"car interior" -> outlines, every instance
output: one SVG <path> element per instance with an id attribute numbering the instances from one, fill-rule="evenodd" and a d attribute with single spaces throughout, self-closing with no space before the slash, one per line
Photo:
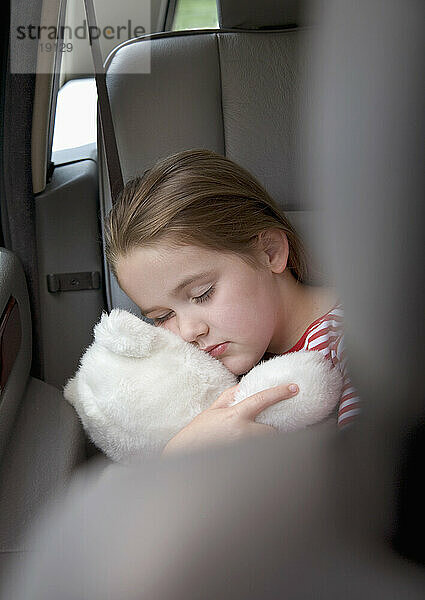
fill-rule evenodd
<path id="1" fill-rule="evenodd" d="M 423 279 L 420 273 L 422 239 L 420 231 L 423 187 L 423 113 L 420 109 L 423 33 L 419 26 L 424 11 L 420 3 L 373 2 L 364 13 L 350 3 L 258 0 L 162 0 L 113 2 L 96 0 L 96 17 L 102 28 L 123 23 L 123 38 L 101 39 L 101 51 L 117 149 L 124 182 L 150 168 L 160 158 L 188 148 L 206 148 L 228 157 L 249 170 L 266 188 L 302 236 L 313 259 L 317 282 L 335 281 L 345 302 L 348 346 L 353 378 L 366 407 L 359 423 L 333 443 L 352 465 L 351 474 L 335 475 L 335 486 L 357 487 L 356 477 L 367 485 L 373 508 L 360 504 L 358 520 L 376 519 L 373 526 L 395 555 L 393 574 L 400 565 L 399 577 L 391 588 L 391 573 L 384 584 L 398 597 L 419 597 L 425 561 L 423 538 L 425 531 L 419 465 L 424 450 L 423 389 L 419 375 L 423 361 Z M 12 0 L 4 5 L 1 58 L 1 149 L 0 332 L 1 336 L 0 429 L 0 588 L 12 564 L 19 571 L 31 552 L 27 536 L 37 517 L 74 476 L 95 459 L 107 469 L 110 462 L 87 438 L 74 408 L 63 398 L 63 386 L 75 372 L 103 311 L 121 307 L 140 316 L 140 311 L 120 289 L 104 258 L 103 220 L 113 204 L 108 168 L 108 138 L 100 121 L 89 39 L 76 40 L 76 27 L 86 19 L 83 0 L 35 0 L 29 4 Z M 31 23 L 69 27 L 56 45 L 48 38 L 19 40 L 15 33 L 20 25 Z M 282 456 L 294 456 L 300 442 L 282 440 Z M 402 73 L 405 96 L 394 93 Z M 311 591 L 297 596 L 293 589 L 289 597 L 323 597 Z M 155 482 L 152 464 L 145 481 Z M 374 580 L 369 587 L 376 594 L 379 585 Z M 391 526 L 375 526 L 380 518 Z M 240 597 L 236 587 L 228 598 Z M 358 573 L 357 594 L 362 590 Z"/>

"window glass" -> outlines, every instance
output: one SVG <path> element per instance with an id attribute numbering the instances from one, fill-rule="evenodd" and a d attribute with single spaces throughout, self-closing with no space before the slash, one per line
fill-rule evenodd
<path id="1" fill-rule="evenodd" d="M 53 152 L 96 142 L 97 97 L 93 69 L 93 62 L 89 40 L 87 20 L 82 0 L 68 0 L 66 7 L 64 39 L 66 50 L 62 54 L 60 77 L 60 89 L 58 94 L 53 139 Z M 129 39 L 157 30 L 162 0 L 122 0 L 120 3 L 102 0 L 94 0 L 94 5 L 98 30 L 95 35 L 99 42 L 103 61 L 115 47 Z"/>
<path id="2" fill-rule="evenodd" d="M 53 142 L 53 151 L 76 147 L 96 142 L 97 91 L 94 78 L 85 78 L 83 79 L 75 79 L 68 82 L 59 90 L 57 101 Z"/>
<path id="3" fill-rule="evenodd" d="M 178 0 L 173 23 L 172 30 L 198 29 L 207 28 L 218 28 L 218 20 L 216 0 Z"/>

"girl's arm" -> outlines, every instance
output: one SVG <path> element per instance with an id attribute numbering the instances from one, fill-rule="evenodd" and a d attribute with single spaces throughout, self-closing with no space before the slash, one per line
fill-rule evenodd
<path id="1" fill-rule="evenodd" d="M 260 435 L 274 434 L 277 432 L 273 427 L 255 422 L 255 417 L 266 408 L 276 403 L 294 396 L 299 392 L 296 385 L 294 391 L 289 390 L 289 386 L 285 384 L 254 394 L 234 406 L 229 406 L 233 401 L 236 385 L 224 391 L 212 405 L 197 416 L 167 443 L 162 453 L 163 456 L 182 451 L 188 451 L 207 445 L 232 442 L 241 438 Z"/>

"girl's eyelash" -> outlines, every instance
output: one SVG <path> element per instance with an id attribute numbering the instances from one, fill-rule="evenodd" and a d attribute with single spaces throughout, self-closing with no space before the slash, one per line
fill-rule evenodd
<path id="1" fill-rule="evenodd" d="M 154 322 L 154 325 L 158 325 L 168 320 L 169 317 L 170 319 L 171 313 L 168 313 L 168 314 L 162 317 L 156 317 L 151 320 Z"/>
<path id="2" fill-rule="evenodd" d="M 215 290 L 215 288 L 213 284 L 208 290 L 201 295 L 192 299 L 196 302 L 194 303 L 201 303 L 207 300 L 211 297 Z"/>
<path id="3" fill-rule="evenodd" d="M 213 294 L 215 290 L 215 286 L 213 285 L 201 295 L 193 298 L 194 302 L 196 303 L 200 303 L 204 302 L 210 298 Z M 155 325 L 159 325 L 164 322 L 168 320 L 171 317 L 172 313 L 168 313 L 168 314 L 162 317 L 158 317 L 151 319 L 153 320 Z"/>

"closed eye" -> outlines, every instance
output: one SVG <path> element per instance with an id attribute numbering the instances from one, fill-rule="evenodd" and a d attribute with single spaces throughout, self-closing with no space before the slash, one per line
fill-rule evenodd
<path id="1" fill-rule="evenodd" d="M 153 323 L 155 326 L 163 323 L 169 319 L 174 314 L 171 312 L 161 317 L 156 317 L 152 318 Z"/>
<path id="2" fill-rule="evenodd" d="M 193 298 L 193 301 L 196 303 L 200 303 L 204 302 L 210 298 L 213 294 L 215 290 L 215 288 L 213 284 L 208 290 L 201 295 Z"/>
<path id="3" fill-rule="evenodd" d="M 211 287 L 199 296 L 193 297 L 192 299 L 195 303 L 199 304 L 204 302 L 211 298 L 215 291 L 215 287 L 213 284 Z M 172 311 L 163 316 L 152 318 L 154 325 L 160 325 L 170 319 L 174 314 Z"/>

